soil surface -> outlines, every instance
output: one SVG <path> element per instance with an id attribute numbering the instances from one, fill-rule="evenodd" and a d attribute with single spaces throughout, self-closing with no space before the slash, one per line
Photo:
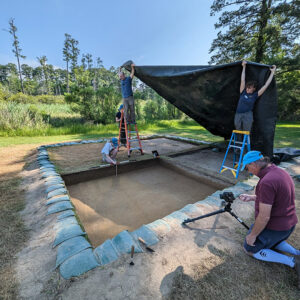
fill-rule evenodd
<path id="1" fill-rule="evenodd" d="M 111 264 L 97 268 L 77 278 L 65 280 L 60 277 L 58 271 L 54 269 L 57 251 L 51 247 L 54 237 L 53 227 L 57 216 L 46 216 L 46 196 L 43 181 L 40 176 L 37 164 L 30 161 L 36 158 L 34 145 L 23 145 L 15 147 L 0 148 L 0 175 L 7 178 L 17 173 L 23 176 L 23 188 L 26 188 L 26 207 L 22 215 L 30 236 L 22 251 L 18 255 L 18 261 L 15 266 L 15 273 L 19 282 L 19 299 L 123 299 L 240 299 L 299 299 L 299 293 L 296 289 L 296 275 L 294 269 L 281 265 L 258 261 L 244 254 L 242 247 L 246 231 L 236 220 L 226 213 L 200 220 L 187 227 L 175 227 L 154 246 L 155 253 L 142 253 L 134 256 L 134 267 L 129 265 L 130 257 L 125 255 L 118 260 Z M 233 204 L 233 210 L 249 225 L 253 219 L 253 203 L 246 203 L 236 200 Z M 300 229 L 298 225 L 288 241 L 296 248 L 300 248 Z M 296 202 L 298 219 L 300 216 L 300 183 L 296 181 Z M 200 206 L 200 215 L 214 210 L 218 207 Z M 65 157 L 71 169 L 73 168 L 69 160 L 72 156 L 66 153 Z M 300 173 L 299 167 L 292 166 L 293 172 Z M 80 167 L 80 159 L 75 159 L 76 166 Z M 86 156 L 87 152 L 81 152 L 81 160 Z M 26 171 L 20 172 L 27 161 Z M 92 145 L 83 145 L 82 151 Z M 206 164 L 205 156 L 202 163 Z"/>
<path id="2" fill-rule="evenodd" d="M 73 185 L 67 187 L 70 194 L 77 213 L 88 235 L 89 239 L 94 247 L 113 237 L 123 230 L 133 231 L 142 225 L 150 223 L 167 215 L 183 207 L 187 204 L 194 203 L 205 198 L 216 191 L 214 187 L 191 179 L 162 166 L 154 166 L 114 176 L 110 176 Z"/>
<path id="3" fill-rule="evenodd" d="M 51 159 L 58 168 L 61 173 L 67 173 L 90 169 L 90 168 L 98 166 L 102 164 L 107 164 L 102 162 L 101 151 L 105 143 L 98 143 L 94 144 L 86 144 L 60 147 L 48 149 Z M 152 156 L 152 151 L 157 150 L 160 155 L 165 155 L 172 152 L 196 149 L 199 147 L 188 143 L 180 142 L 164 138 L 156 138 L 158 139 L 142 140 L 142 147 L 145 154 L 144 156 Z M 117 157 L 118 162 L 124 161 L 129 159 L 133 160 L 142 158 L 140 152 L 136 150 L 132 152 L 130 158 L 128 158 L 128 153 L 126 148 L 122 147 L 119 150 Z"/>

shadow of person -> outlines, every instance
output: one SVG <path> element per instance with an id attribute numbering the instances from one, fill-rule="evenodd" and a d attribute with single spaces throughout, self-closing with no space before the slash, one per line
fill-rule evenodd
<path id="1" fill-rule="evenodd" d="M 183 294 L 177 291 L 183 290 L 182 289 L 181 284 L 184 283 L 182 284 L 193 286 L 195 283 L 193 279 L 189 276 L 183 272 L 183 266 L 178 266 L 174 271 L 166 275 L 163 279 L 160 286 L 160 290 L 162 297 L 163 300 L 175 300 L 190 299 L 194 299 L 188 295 L 181 295 Z"/>

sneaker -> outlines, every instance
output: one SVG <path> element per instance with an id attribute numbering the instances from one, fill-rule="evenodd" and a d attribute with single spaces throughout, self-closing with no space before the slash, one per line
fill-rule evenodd
<path id="1" fill-rule="evenodd" d="M 300 291 L 300 255 L 296 255 L 298 256 L 295 256 L 295 269 L 297 273 L 298 278 L 297 279 L 297 287 Z"/>

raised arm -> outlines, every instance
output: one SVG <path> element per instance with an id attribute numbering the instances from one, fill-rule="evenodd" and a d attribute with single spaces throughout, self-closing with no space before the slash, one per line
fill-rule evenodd
<path id="1" fill-rule="evenodd" d="M 131 79 L 133 79 L 135 70 L 135 64 L 131 64 L 131 71 L 130 75 Z"/>
<path id="2" fill-rule="evenodd" d="M 240 93 L 242 93 L 245 88 L 245 76 L 246 66 L 247 62 L 246 61 L 242 61 L 242 65 L 243 69 L 241 75 L 241 80 L 240 89 Z"/>
<path id="3" fill-rule="evenodd" d="M 268 79 L 264 85 L 258 92 L 258 96 L 261 96 L 263 94 L 270 84 L 273 78 L 274 74 L 276 70 L 276 66 L 274 64 L 270 69 L 271 73 Z"/>

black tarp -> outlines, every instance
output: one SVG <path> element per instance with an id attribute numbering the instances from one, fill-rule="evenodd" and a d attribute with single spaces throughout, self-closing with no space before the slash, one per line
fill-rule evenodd
<path id="1" fill-rule="evenodd" d="M 223 65 L 210 66 L 135 66 L 135 76 L 152 88 L 161 96 L 204 127 L 213 134 L 223 137 L 226 139 L 230 138 L 234 125 L 234 117 L 239 97 L 240 78 L 242 69 L 241 61 Z M 269 87 L 261 97 L 256 102 L 254 109 L 254 121 L 251 133 L 251 149 L 260 151 L 265 155 L 272 157 L 273 153 L 273 144 L 277 112 L 277 92 L 274 78 Z M 270 73 L 269 66 L 248 62 L 246 69 L 246 81 L 255 80 L 258 82 L 258 89 L 265 83 Z M 132 61 L 129 61 L 122 65 L 130 72 Z"/>

